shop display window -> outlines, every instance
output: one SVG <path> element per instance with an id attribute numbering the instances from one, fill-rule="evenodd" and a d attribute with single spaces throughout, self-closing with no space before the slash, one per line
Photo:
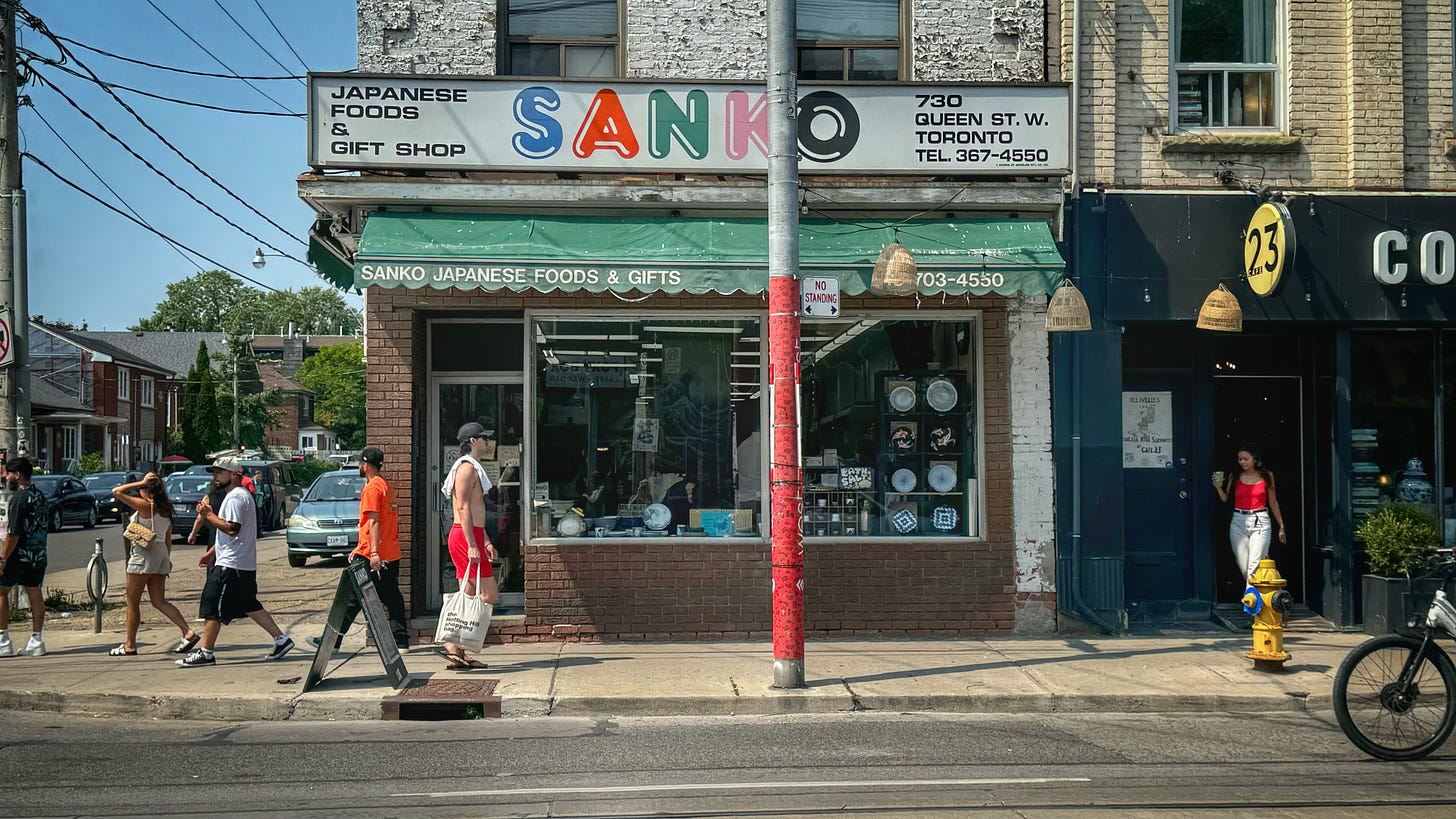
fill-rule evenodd
<path id="1" fill-rule="evenodd" d="M 1372 331 L 1351 333 L 1351 508 L 1356 524 L 1382 503 L 1402 501 L 1423 505 L 1436 515 L 1439 503 L 1434 421 L 1436 336 L 1429 332 Z"/>
<path id="2" fill-rule="evenodd" d="M 802 333 L 802 453 L 804 469 L 804 534 L 809 537 L 895 537 L 980 536 L 981 522 L 978 416 L 979 354 L 975 320 L 929 321 L 919 319 L 867 318 L 804 323 Z"/>
<path id="3" fill-rule="evenodd" d="M 762 456 L 762 346 L 759 320 L 749 317 L 705 320 L 667 316 L 629 320 L 601 317 L 540 318 L 532 323 L 535 387 L 532 506 L 532 531 L 536 537 L 758 537 L 766 469 Z"/>

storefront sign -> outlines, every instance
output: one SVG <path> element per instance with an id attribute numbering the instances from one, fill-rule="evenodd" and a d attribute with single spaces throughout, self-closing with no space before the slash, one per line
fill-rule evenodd
<path id="1" fill-rule="evenodd" d="M 322 74 L 309 77 L 310 165 L 316 168 L 384 168 L 470 170 L 762 173 L 767 168 L 767 97 L 763 85 L 698 82 L 615 81 L 610 82 Z M 802 172 L 988 175 L 1064 175 L 1069 165 L 1069 94 L 1067 86 L 922 86 L 891 84 L 868 86 L 800 87 L 798 127 Z"/>
<path id="2" fill-rule="evenodd" d="M 1171 468 L 1173 464 L 1172 417 L 1173 401 L 1171 392 L 1134 392 L 1124 391 L 1123 396 L 1123 465 L 1125 469 L 1158 469 Z"/>
<path id="3" fill-rule="evenodd" d="M 625 369 L 609 368 L 596 368 L 588 366 L 556 365 L 547 367 L 544 374 L 544 383 L 546 387 L 553 388 L 625 387 L 628 383 Z"/>
<path id="4" fill-rule="evenodd" d="M 1418 261 L 1419 269 L 1422 281 L 1432 285 L 1443 285 L 1452 282 L 1456 275 L 1456 240 L 1449 231 L 1432 231 L 1420 239 Z M 1399 285 L 1405 283 L 1410 263 L 1406 261 L 1395 261 L 1396 254 L 1407 254 L 1409 249 L 1407 234 L 1401 231 L 1389 230 L 1380 233 L 1373 239 L 1372 270 L 1375 280 L 1384 285 Z"/>
<path id="5" fill-rule="evenodd" d="M 817 317 L 837 317 L 840 311 L 839 304 L 840 291 L 838 278 L 809 276 L 801 279 L 801 312 L 804 316 Z"/>
<path id="6" fill-rule="evenodd" d="M 1258 208 L 1247 226 L 1244 238 L 1244 260 L 1248 284 L 1258 296 L 1270 296 L 1276 292 L 1286 271 L 1292 266 L 1296 244 L 1293 225 L 1288 210 L 1282 203 L 1268 202 Z"/>

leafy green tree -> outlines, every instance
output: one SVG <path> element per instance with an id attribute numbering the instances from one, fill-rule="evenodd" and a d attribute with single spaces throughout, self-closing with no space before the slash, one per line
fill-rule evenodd
<path id="1" fill-rule="evenodd" d="M 256 333 L 270 332 L 285 333 L 290 323 L 299 334 L 310 335 L 349 334 L 362 325 L 360 313 L 348 305 L 339 291 L 332 288 L 314 286 L 271 293 L 267 295 L 267 317 L 251 330 Z"/>
<path id="2" fill-rule="evenodd" d="M 317 421 L 338 435 L 341 447 L 348 449 L 362 447 L 365 441 L 365 384 L 362 343 L 355 343 L 326 346 L 304 361 L 295 378 L 300 384 L 315 393 L 314 416 Z"/>
<path id="3" fill-rule="evenodd" d="M 267 429 L 278 421 L 278 408 L 285 402 L 282 390 L 264 388 L 256 357 L 248 340 L 238 335 L 228 339 L 229 353 L 218 368 L 216 386 L 218 391 L 216 401 L 224 428 L 224 446 L 231 444 L 251 448 L 261 448 L 264 444 Z M 232 440 L 232 428 L 234 408 L 234 370 L 237 374 L 236 389 L 238 437 L 236 441 Z"/>
<path id="4" fill-rule="evenodd" d="M 338 290 L 318 286 L 289 290 L 266 292 L 246 284 L 224 270 L 203 271 L 168 285 L 165 298 L 156 305 L 152 315 L 139 321 L 132 329 L 147 331 L 187 331 L 224 332 L 241 335 L 285 332 L 291 321 L 298 332 L 306 334 L 336 334 L 342 328 L 346 334 L 361 326 L 361 314 L 346 303 Z"/>
<path id="5" fill-rule="evenodd" d="M 198 353 L 193 366 L 189 371 L 184 384 L 180 420 L 183 454 L 195 463 L 204 463 L 208 453 L 221 448 L 224 438 L 217 402 L 217 385 L 212 368 L 210 355 L 205 343 L 200 343 Z"/>

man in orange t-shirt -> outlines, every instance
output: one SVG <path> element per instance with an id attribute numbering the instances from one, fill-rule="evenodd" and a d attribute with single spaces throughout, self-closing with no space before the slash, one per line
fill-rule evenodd
<path id="1" fill-rule="evenodd" d="M 379 597 L 389 613 L 391 629 L 400 651 L 408 650 L 408 634 L 404 604 L 398 585 L 399 564 L 401 553 L 398 531 L 398 511 L 394 490 L 381 474 L 384 457 L 380 449 L 370 446 L 360 453 L 359 472 L 367 481 L 361 493 L 358 546 L 351 555 L 351 562 L 367 562 Z"/>

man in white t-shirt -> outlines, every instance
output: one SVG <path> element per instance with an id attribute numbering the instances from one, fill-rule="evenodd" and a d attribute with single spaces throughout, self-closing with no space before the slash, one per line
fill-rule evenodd
<path id="1" fill-rule="evenodd" d="M 242 616 L 249 617 L 273 637 L 273 649 L 263 658 L 269 660 L 280 659 L 294 647 L 294 643 L 276 624 L 272 616 L 258 600 L 256 577 L 256 535 L 257 515 L 253 495 L 242 486 L 243 470 L 235 458 L 217 459 L 207 470 L 212 473 L 214 486 L 226 494 L 216 512 L 207 497 L 197 503 L 198 515 L 216 530 L 215 544 L 199 559 L 199 565 L 207 568 L 207 575 L 201 598 L 200 615 L 204 620 L 200 643 L 193 652 L 176 663 L 183 668 L 215 664 L 213 649 L 222 626 Z"/>

